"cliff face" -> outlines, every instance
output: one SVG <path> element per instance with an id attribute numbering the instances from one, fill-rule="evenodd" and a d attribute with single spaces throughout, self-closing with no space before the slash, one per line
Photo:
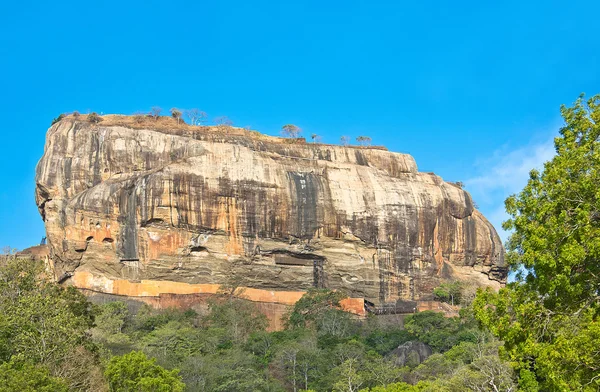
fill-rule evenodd
<path id="1" fill-rule="evenodd" d="M 67 118 L 49 128 L 44 154 L 36 170 L 36 200 L 45 225 L 56 277 L 93 290 L 119 294 L 213 292 L 218 285 L 247 287 L 274 296 L 320 287 L 345 290 L 351 297 L 364 298 L 375 306 L 431 298 L 432 289 L 445 279 L 458 279 L 498 287 L 506 277 L 503 246 L 494 228 L 473 206 L 469 193 L 431 173 L 419 173 L 413 157 L 380 149 L 296 143 L 239 129 L 220 129 L 169 125 L 168 119 L 134 125 L 130 119 L 109 116 L 96 125 Z"/>

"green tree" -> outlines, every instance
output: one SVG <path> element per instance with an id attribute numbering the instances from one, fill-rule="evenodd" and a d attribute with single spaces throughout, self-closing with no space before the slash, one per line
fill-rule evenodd
<path id="1" fill-rule="evenodd" d="M 67 384 L 62 380 L 50 375 L 48 369 L 41 366 L 37 366 L 30 363 L 16 363 L 11 361 L 0 365 L 0 392 L 68 392 Z"/>
<path id="2" fill-rule="evenodd" d="M 218 300 L 212 301 L 209 305 L 210 312 L 205 321 L 211 328 L 223 328 L 232 342 L 237 344 L 245 342 L 252 333 L 265 330 L 268 324 L 266 317 L 258 311 L 255 305 L 248 301 L 232 298 L 226 300 Z"/>
<path id="3" fill-rule="evenodd" d="M 95 353 L 96 347 L 89 339 L 88 331 L 93 324 L 94 317 L 91 305 L 84 296 L 73 287 L 65 288 L 47 280 L 42 263 L 30 260 L 21 260 L 17 259 L 0 262 L 0 362 L 9 361 L 27 362 L 46 367 L 52 376 L 61 377 L 71 390 L 84 390 L 89 391 L 102 390 L 105 384 L 101 374 L 99 359 Z"/>
<path id="4" fill-rule="evenodd" d="M 156 364 L 154 359 L 150 359 L 142 352 L 133 351 L 122 356 L 118 356 L 111 358 L 107 365 L 105 372 L 111 391 L 118 392 L 183 392 L 185 385 L 181 380 L 178 369 L 167 370 Z"/>
<path id="5" fill-rule="evenodd" d="M 338 392 L 358 392 L 361 387 L 365 382 L 363 373 L 357 359 L 350 358 L 337 367 L 334 371 L 337 376 L 337 380 L 333 386 L 333 391 Z"/>
<path id="6" fill-rule="evenodd" d="M 382 386 L 374 387 L 370 389 L 364 389 L 360 392 L 447 392 L 448 390 L 439 383 L 435 382 L 420 382 L 415 385 L 413 385 L 403 382 L 398 383 L 394 383 L 387 386 Z"/>
<path id="7" fill-rule="evenodd" d="M 463 341 L 475 340 L 472 334 L 472 330 L 476 327 L 469 325 L 469 320 L 462 319 L 455 317 L 451 318 L 445 317 L 442 313 L 431 311 L 425 311 L 405 317 L 405 329 L 419 340 L 429 345 L 435 352 L 443 352 Z"/>
<path id="8" fill-rule="evenodd" d="M 339 292 L 326 289 L 316 289 L 312 288 L 297 301 L 290 313 L 286 314 L 286 326 L 289 328 L 304 328 L 310 325 L 316 326 L 317 322 L 322 320 L 323 316 L 331 310 L 341 310 L 340 301 L 347 297 Z"/>
<path id="9" fill-rule="evenodd" d="M 600 262 L 600 194 L 598 186 L 600 180 L 600 95 L 585 101 L 582 95 L 572 107 L 562 107 L 561 112 L 565 123 L 554 141 L 556 156 L 544 165 L 544 171 L 532 170 L 527 185 L 518 195 L 513 195 L 506 200 L 506 208 L 510 218 L 504 225 L 505 229 L 514 231 L 507 244 L 509 264 L 517 279 L 497 294 L 490 291 L 481 292 L 474 302 L 475 314 L 479 321 L 505 342 L 506 356 L 514 363 L 519 375 L 519 383 L 522 390 L 564 391 L 596 391 L 600 386 L 600 358 L 597 349 L 600 344 Z"/>
<path id="10" fill-rule="evenodd" d="M 189 387 L 194 391 L 209 392 L 246 392 L 265 391 L 270 390 L 270 381 L 257 367 L 255 357 L 237 348 L 221 350 L 213 354 L 200 357 L 191 357 L 192 361 L 185 363 L 189 368 L 187 377 L 190 381 Z"/>
<path id="11" fill-rule="evenodd" d="M 126 304 L 120 301 L 115 301 L 113 302 L 109 302 L 98 307 L 98 313 L 96 314 L 95 321 L 96 328 L 106 334 L 121 334 L 125 325 L 125 322 L 129 315 L 129 312 Z"/>
<path id="12" fill-rule="evenodd" d="M 89 342 L 87 332 L 92 325 L 94 319 L 91 305 L 84 296 L 73 287 L 64 288 L 45 279 L 43 273 L 43 265 L 32 260 L 7 260 L 0 268 L 0 353 L 5 361 L 13 357 L 46 365 L 52 368 L 58 365 L 76 347 Z"/>
<path id="13" fill-rule="evenodd" d="M 194 327 L 188 323 L 177 321 L 172 321 L 154 330 L 140 339 L 138 346 L 142 348 L 144 352 L 158 359 L 160 364 L 168 364 L 179 363 L 185 358 L 200 353 L 204 345 L 200 329 Z"/>
<path id="14" fill-rule="evenodd" d="M 459 304 L 461 301 L 462 286 L 460 281 L 454 281 L 452 282 L 446 282 L 437 287 L 433 289 L 434 298 L 442 302 L 450 303 L 452 305 Z"/>

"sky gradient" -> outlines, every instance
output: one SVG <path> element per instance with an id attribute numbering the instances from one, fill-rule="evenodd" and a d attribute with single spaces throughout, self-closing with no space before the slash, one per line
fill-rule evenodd
<path id="1" fill-rule="evenodd" d="M 226 115 L 236 124 L 277 136 L 282 125 L 290 122 L 303 128 L 305 136 L 316 132 L 328 143 L 338 142 L 341 136 L 369 135 L 375 143 L 414 156 L 421 171 L 433 171 L 449 181 L 464 181 L 482 211 L 498 227 L 503 218 L 503 199 L 523 186 L 529 170 L 553 156 L 552 140 L 561 125 L 559 105 L 572 103 L 580 93 L 600 94 L 600 41 L 597 26 L 600 1 L 561 1 L 458 2 L 342 1 L 175 1 L 5 2 L 0 13 L 0 111 L 2 122 L 2 153 L 0 157 L 0 245 L 22 248 L 38 243 L 45 232 L 34 202 L 34 169 L 43 152 L 45 133 L 52 119 L 62 112 L 134 113 L 154 106 L 202 109 L 212 118 Z"/>

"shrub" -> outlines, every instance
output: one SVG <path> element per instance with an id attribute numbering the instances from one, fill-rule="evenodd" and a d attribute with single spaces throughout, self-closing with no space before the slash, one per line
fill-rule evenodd
<path id="1" fill-rule="evenodd" d="M 133 115 L 134 122 L 138 124 L 143 122 L 145 118 L 145 115 L 143 113 L 137 112 Z"/>
<path id="2" fill-rule="evenodd" d="M 182 116 L 182 112 L 176 108 L 171 108 L 170 111 L 172 117 L 177 120 L 178 123 L 178 125 Z"/>
<path id="3" fill-rule="evenodd" d="M 56 392 L 67 392 L 68 388 L 64 380 L 51 376 L 45 367 L 28 363 L 19 363 L 12 361 L 0 365 L 0 392 L 23 391 Z"/>
<path id="4" fill-rule="evenodd" d="M 53 125 L 58 122 L 62 120 L 65 116 L 64 114 L 59 114 L 59 116 L 53 119 L 52 123 L 50 124 Z"/>
<path id="5" fill-rule="evenodd" d="M 100 122 L 101 121 L 102 121 L 101 117 L 95 112 L 93 112 L 89 114 L 87 118 L 89 122 L 93 123 L 95 124 Z"/>
<path id="6" fill-rule="evenodd" d="M 78 118 L 80 115 L 81 114 L 77 111 L 75 111 L 72 113 L 73 117 Z"/>

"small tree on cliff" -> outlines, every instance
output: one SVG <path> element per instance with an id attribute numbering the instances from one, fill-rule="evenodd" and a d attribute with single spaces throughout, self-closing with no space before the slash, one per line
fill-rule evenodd
<path id="1" fill-rule="evenodd" d="M 205 112 L 200 110 L 196 108 L 192 108 L 185 111 L 185 113 L 189 119 L 191 125 L 201 125 L 205 120 L 207 116 Z"/>
<path id="2" fill-rule="evenodd" d="M 151 108 L 150 112 L 150 116 L 156 120 L 160 117 L 162 110 L 163 109 L 157 106 L 155 106 Z"/>
<path id="3" fill-rule="evenodd" d="M 341 136 L 340 138 L 340 142 L 343 146 L 347 146 L 349 144 L 350 138 L 347 136 Z"/>
<path id="4" fill-rule="evenodd" d="M 57 117 L 53 119 L 51 125 L 53 125 L 58 122 L 62 120 L 65 116 L 65 115 L 61 113 Z"/>
<path id="5" fill-rule="evenodd" d="M 301 130 L 298 126 L 291 124 L 287 124 L 282 127 L 281 131 L 282 135 L 287 136 L 285 137 L 296 138 L 300 136 Z"/>
<path id="6" fill-rule="evenodd" d="M 180 121 L 182 116 L 182 112 L 179 109 L 175 108 L 171 108 L 170 111 L 172 117 L 177 120 L 178 125 Z"/>
<path id="7" fill-rule="evenodd" d="M 87 115 L 89 116 L 87 117 L 88 121 L 94 124 L 98 123 L 103 120 L 101 118 L 96 112 L 93 112 Z"/>
<path id="8" fill-rule="evenodd" d="M 372 140 L 371 137 L 367 136 L 358 136 L 356 139 L 357 142 L 362 146 L 368 146 L 370 145 Z"/>
<path id="9" fill-rule="evenodd" d="M 227 133 L 229 132 L 229 130 L 233 125 L 233 121 L 232 121 L 226 116 L 222 116 L 215 118 L 215 122 L 217 125 L 218 129 Z"/>

